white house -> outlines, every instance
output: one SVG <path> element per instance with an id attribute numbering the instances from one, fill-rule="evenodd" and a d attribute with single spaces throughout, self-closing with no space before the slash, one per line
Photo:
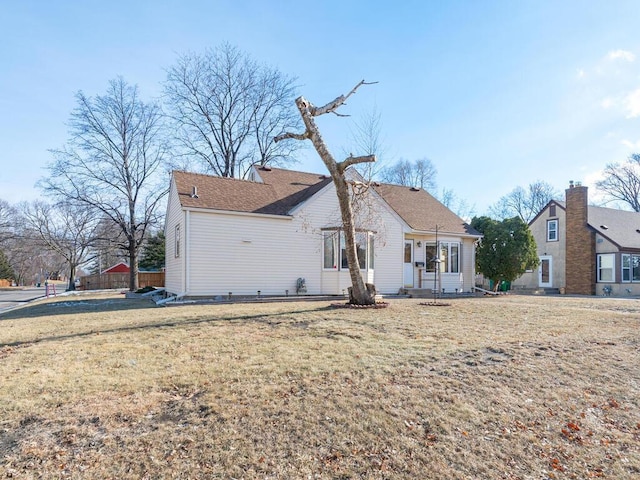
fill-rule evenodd
<path id="1" fill-rule="evenodd" d="M 166 290 L 173 294 L 190 297 L 240 295 L 293 295 L 299 292 L 300 279 L 304 279 L 307 294 L 343 294 L 351 284 L 343 248 L 344 242 L 336 193 L 330 176 L 254 166 L 248 181 L 177 171 L 172 174 L 165 227 L 166 243 Z M 482 236 L 423 189 L 375 183 L 368 188 L 356 210 L 358 214 L 358 253 L 362 274 L 367 282 L 374 283 L 379 293 L 397 293 L 406 288 L 436 288 L 450 293 L 470 291 L 474 285 L 475 269 L 475 243 Z M 440 265 L 440 272 L 435 276 L 435 265 Z"/>

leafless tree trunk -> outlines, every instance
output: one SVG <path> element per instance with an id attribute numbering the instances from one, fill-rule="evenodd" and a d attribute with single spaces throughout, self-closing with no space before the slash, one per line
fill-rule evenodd
<path id="1" fill-rule="evenodd" d="M 349 166 L 376 161 L 375 155 L 369 155 L 356 157 L 350 156 L 341 162 L 337 162 L 329 151 L 315 122 L 315 117 L 325 114 L 332 113 L 341 116 L 336 111 L 361 86 L 367 84 L 363 79 L 346 95 L 342 95 L 322 107 L 317 107 L 300 95 L 295 102 L 306 129 L 302 134 L 287 132 L 277 136 L 274 141 L 278 142 L 287 139 L 310 140 L 329 171 L 336 189 L 342 220 L 345 237 L 347 259 L 352 284 L 350 298 L 351 302 L 360 305 L 370 305 L 375 303 L 375 288 L 368 289 L 360 273 L 357 254 L 355 222 L 350 193 L 349 182 L 345 176 L 345 172 Z"/>
<path id="2" fill-rule="evenodd" d="M 291 160 L 291 154 L 296 148 L 296 142 L 286 142 L 276 145 L 273 137 L 282 131 L 298 127 L 299 121 L 291 102 L 295 94 L 294 79 L 286 76 L 276 69 L 260 65 L 236 48 L 226 43 L 218 48 L 206 51 L 204 55 L 190 54 L 181 56 L 176 65 L 169 69 L 164 88 L 169 115 L 177 127 L 177 139 L 187 157 L 195 158 L 214 174 L 225 177 L 244 176 L 252 164 L 282 163 Z"/>
<path id="3" fill-rule="evenodd" d="M 53 151 L 54 161 L 49 167 L 50 176 L 40 182 L 40 186 L 49 194 L 58 196 L 73 204 L 81 205 L 93 210 L 96 216 L 108 218 L 123 234 L 129 256 L 130 272 L 130 290 L 137 290 L 138 253 L 148 227 L 156 223 L 161 215 L 157 210 L 159 204 L 168 191 L 166 179 L 161 177 L 166 155 L 166 138 L 163 131 L 162 115 L 157 105 L 144 103 L 139 97 L 137 87 L 128 85 L 121 77 L 110 82 L 106 95 L 90 98 L 79 92 L 76 96 L 78 104 L 70 117 L 71 137 L 65 149 Z"/>

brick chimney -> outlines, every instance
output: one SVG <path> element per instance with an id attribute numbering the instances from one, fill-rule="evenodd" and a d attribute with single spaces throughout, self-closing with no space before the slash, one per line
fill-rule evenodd
<path id="1" fill-rule="evenodd" d="M 588 198 L 587 187 L 571 181 L 569 188 L 565 190 L 566 200 L 566 225 L 565 242 L 566 254 L 565 277 L 566 293 L 573 294 L 595 295 L 596 272 L 595 241 L 595 233 L 588 226 Z"/>

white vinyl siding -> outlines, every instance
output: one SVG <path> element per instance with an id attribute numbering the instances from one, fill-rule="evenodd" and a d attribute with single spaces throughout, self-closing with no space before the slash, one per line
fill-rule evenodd
<path id="1" fill-rule="evenodd" d="M 165 224 L 165 241 L 168 248 L 165 249 L 165 287 L 167 291 L 176 294 L 184 293 L 185 288 L 184 255 L 180 257 L 176 257 L 174 251 L 176 226 L 181 224 L 181 237 L 184 241 L 185 233 L 184 227 L 185 221 L 185 215 L 180 205 L 174 182 L 172 182 L 167 207 L 167 214 Z M 180 247 L 184 253 L 184 242 Z"/>

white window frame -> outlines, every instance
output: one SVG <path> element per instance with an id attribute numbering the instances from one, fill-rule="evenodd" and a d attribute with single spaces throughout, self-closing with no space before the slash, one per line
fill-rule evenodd
<path id="1" fill-rule="evenodd" d="M 548 242 L 557 241 L 559 240 L 558 229 L 558 223 L 559 225 L 558 219 L 550 219 L 552 220 L 547 220 L 547 240 Z M 553 224 L 553 229 L 552 227 Z"/>
<path id="2" fill-rule="evenodd" d="M 174 252 L 175 258 L 180 258 L 181 254 L 181 226 L 182 225 L 178 224 L 175 227 L 175 233 L 174 231 L 175 236 L 174 240 L 175 250 Z"/>
<path id="3" fill-rule="evenodd" d="M 621 266 L 622 276 L 621 281 L 624 283 L 631 283 L 633 278 L 632 273 L 633 275 L 632 266 L 632 254 L 621 254 Z M 625 266 L 625 261 L 627 262 L 627 266 Z M 625 272 L 627 277 L 625 280 Z"/>
<path id="4" fill-rule="evenodd" d="M 346 251 L 345 247 L 346 243 L 343 230 L 326 230 L 322 232 L 322 262 L 323 270 L 348 270 L 348 263 L 346 259 Z M 356 242 L 358 246 L 358 260 L 360 264 L 360 270 L 365 271 L 370 270 L 374 270 L 374 260 L 375 256 L 374 251 L 374 236 L 372 232 L 356 232 Z M 327 258 L 325 250 L 328 244 L 327 241 L 330 235 L 333 237 L 332 247 L 333 251 L 333 263 L 331 267 L 327 267 Z"/>
<path id="5" fill-rule="evenodd" d="M 440 273 L 444 273 L 459 274 L 461 265 L 460 260 L 460 252 L 461 254 L 460 242 L 440 242 L 440 247 L 438 251 L 440 255 Z M 451 255 L 454 249 L 456 250 L 456 255 Z M 455 263 L 456 271 L 451 271 Z M 443 255 L 443 250 L 446 250 L 446 255 Z"/>
<path id="6" fill-rule="evenodd" d="M 615 253 L 611 253 L 607 254 L 597 254 L 597 279 L 598 283 L 615 283 L 616 279 L 615 270 Z M 610 270 L 611 278 L 604 277 L 603 274 L 604 272 Z M 603 266 L 603 261 L 607 260 L 608 265 Z"/>

